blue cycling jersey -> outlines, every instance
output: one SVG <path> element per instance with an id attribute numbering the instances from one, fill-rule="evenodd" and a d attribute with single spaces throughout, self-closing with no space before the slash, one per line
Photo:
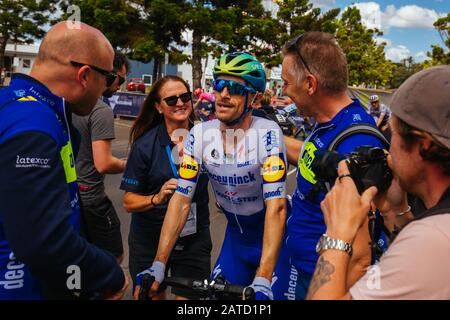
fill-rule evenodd
<path id="1" fill-rule="evenodd" d="M 375 126 L 374 120 L 365 110 L 361 105 L 359 101 L 355 99 L 352 103 L 343 109 L 329 122 L 316 125 L 313 131 L 305 141 L 300 154 L 297 173 L 297 187 L 293 196 L 293 203 L 292 214 L 287 223 L 287 238 L 286 243 L 288 247 L 292 262 L 301 274 L 312 276 L 318 257 L 315 251 L 316 245 L 322 234 L 325 233 L 326 228 L 320 207 L 320 203 L 324 198 L 325 194 L 322 190 L 313 199 L 310 192 L 316 182 L 314 173 L 312 170 L 311 165 L 315 157 L 314 152 L 317 150 L 326 150 L 335 137 L 346 128 L 353 124 L 365 123 Z M 382 142 L 377 138 L 371 135 L 365 134 L 353 134 L 340 143 L 337 149 L 338 153 L 345 154 L 354 151 L 357 147 L 365 145 L 383 147 Z"/>
<path id="2" fill-rule="evenodd" d="M 123 286 L 124 276 L 113 256 L 94 247 L 78 235 L 79 229 L 80 209 L 78 201 L 75 165 L 70 133 L 71 129 L 63 99 L 54 95 L 43 84 L 32 78 L 24 75 L 15 75 L 9 87 L 0 91 L 0 176 L 2 180 L 0 187 L 0 299 L 43 299 L 43 288 L 46 293 L 70 295 L 70 288 L 67 287 L 68 267 L 75 265 L 81 269 L 81 291 L 89 293 L 119 290 Z"/>

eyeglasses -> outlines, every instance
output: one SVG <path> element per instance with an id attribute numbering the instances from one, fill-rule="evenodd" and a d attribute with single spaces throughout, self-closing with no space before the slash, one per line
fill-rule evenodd
<path id="1" fill-rule="evenodd" d="M 305 67 L 310 74 L 313 74 L 310 69 L 304 58 L 302 56 L 300 52 L 300 50 L 299 43 L 304 35 L 305 34 L 301 34 L 293 39 L 289 42 L 288 42 L 286 46 L 288 51 L 295 51 L 299 57 Z"/>
<path id="2" fill-rule="evenodd" d="M 248 92 L 252 93 L 256 92 L 253 88 L 246 86 L 238 82 L 231 80 L 220 79 L 218 80 L 214 80 L 213 85 L 213 89 L 218 92 L 222 92 L 225 87 L 227 87 L 230 95 L 236 94 L 239 95 L 244 95 Z"/>
<path id="3" fill-rule="evenodd" d="M 117 74 L 113 71 L 108 71 L 98 67 L 88 64 L 78 62 L 74 61 L 70 61 L 71 65 L 75 66 L 76 67 L 80 67 L 87 66 L 103 75 L 105 77 L 106 81 L 106 86 L 109 87 L 113 84 L 117 77 Z"/>
<path id="4" fill-rule="evenodd" d="M 192 94 L 191 92 L 187 92 L 178 96 L 174 95 L 175 96 L 171 96 L 161 99 L 164 100 L 167 104 L 168 106 L 172 107 L 176 106 L 179 98 L 183 103 L 186 103 L 192 100 Z"/>
<path id="5" fill-rule="evenodd" d="M 118 83 L 120 87 L 126 80 L 126 79 L 120 75 L 118 73 L 117 76 L 119 79 L 119 83 Z"/>

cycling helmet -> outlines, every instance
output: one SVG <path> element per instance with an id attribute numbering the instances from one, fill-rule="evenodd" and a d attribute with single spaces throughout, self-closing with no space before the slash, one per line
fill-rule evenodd
<path id="1" fill-rule="evenodd" d="M 266 75 L 262 64 L 253 56 L 247 53 L 240 52 L 231 53 L 225 54 L 218 58 L 213 70 L 213 76 L 215 80 L 218 75 L 230 75 L 242 78 L 250 85 L 259 92 L 264 92 L 266 85 Z"/>
<path id="2" fill-rule="evenodd" d="M 194 94 L 197 96 L 200 96 L 198 95 L 202 94 L 203 90 L 201 88 L 197 88 L 194 90 Z"/>
<path id="3" fill-rule="evenodd" d="M 369 101 L 372 102 L 379 101 L 379 99 L 378 95 L 372 95 L 369 97 Z"/>

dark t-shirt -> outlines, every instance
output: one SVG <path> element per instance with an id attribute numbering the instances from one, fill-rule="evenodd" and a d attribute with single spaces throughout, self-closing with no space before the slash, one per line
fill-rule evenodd
<path id="1" fill-rule="evenodd" d="M 99 99 L 96 105 L 89 115 L 85 116 L 78 116 L 73 114 L 72 122 L 79 132 L 81 136 L 81 142 L 76 160 L 76 166 L 78 182 L 80 184 L 86 185 L 92 188 L 88 191 L 83 191 L 83 197 L 90 197 L 99 196 L 104 193 L 104 175 L 98 172 L 95 167 L 93 157 L 92 142 L 100 140 L 110 140 L 115 138 L 114 127 L 114 118 L 112 109 L 105 103 Z"/>
<path id="2" fill-rule="evenodd" d="M 128 158 L 126 167 L 120 188 L 125 191 L 137 193 L 144 195 L 151 195 L 159 192 L 163 184 L 168 180 L 175 177 L 167 152 L 166 145 L 172 150 L 174 146 L 171 142 L 164 123 L 163 123 L 148 131 L 133 144 L 131 152 Z M 209 200 L 207 185 L 209 180 L 205 172 L 200 173 L 198 185 L 192 202 L 196 203 L 197 211 L 197 231 L 209 227 L 209 210 L 208 206 Z M 131 226 L 133 231 L 157 228 L 162 226 L 167 208 L 167 203 L 158 206 L 145 212 L 133 213 Z M 180 165 L 175 165 L 177 171 Z"/>

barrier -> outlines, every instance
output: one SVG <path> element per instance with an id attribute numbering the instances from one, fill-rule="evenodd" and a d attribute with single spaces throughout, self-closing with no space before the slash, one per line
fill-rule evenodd
<path id="1" fill-rule="evenodd" d="M 380 99 L 380 102 L 388 106 L 390 106 L 390 101 L 391 103 L 392 96 L 395 91 L 396 90 L 386 90 L 368 89 L 362 88 L 348 87 L 348 92 L 351 98 L 357 98 L 363 105 L 367 110 L 369 103 L 369 97 L 372 95 L 378 95 Z"/>
<path id="2" fill-rule="evenodd" d="M 103 99 L 113 110 L 115 116 L 137 117 L 140 111 L 140 109 L 147 95 L 144 94 L 128 92 L 116 92 L 112 97 L 108 98 L 103 97 Z"/>

